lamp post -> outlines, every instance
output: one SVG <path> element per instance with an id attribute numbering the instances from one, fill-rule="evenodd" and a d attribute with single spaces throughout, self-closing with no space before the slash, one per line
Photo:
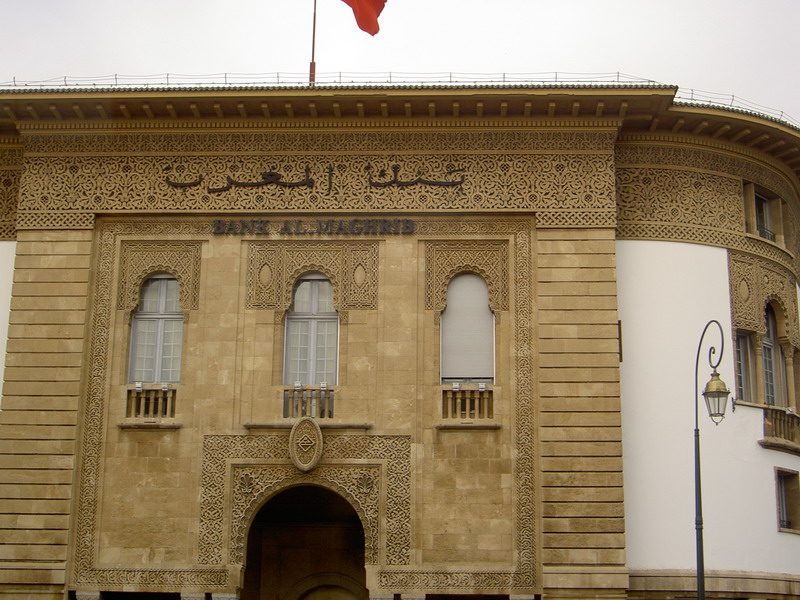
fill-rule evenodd
<path id="1" fill-rule="evenodd" d="M 708 361 L 712 370 L 711 377 L 704 389 L 703 394 L 711 421 L 718 425 L 724 417 L 728 397 L 730 393 L 725 384 L 720 378 L 717 369 L 721 362 L 724 351 L 724 334 L 719 321 L 711 320 L 705 325 L 697 349 L 695 369 L 695 418 L 694 441 L 695 483 L 695 513 L 697 600 L 705 600 L 705 587 L 701 482 L 699 430 L 698 390 L 699 384 L 699 359 L 704 337 L 710 326 L 714 323 L 719 330 L 720 340 L 720 349 L 719 356 L 715 359 L 716 349 L 713 345 L 709 348 Z"/>

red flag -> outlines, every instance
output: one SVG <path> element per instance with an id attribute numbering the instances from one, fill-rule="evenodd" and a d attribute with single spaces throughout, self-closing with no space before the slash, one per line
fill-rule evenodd
<path id="1" fill-rule="evenodd" d="M 378 16 L 380 15 L 387 0 L 342 0 L 352 8 L 354 14 L 359 28 L 373 36 L 379 32 Z"/>

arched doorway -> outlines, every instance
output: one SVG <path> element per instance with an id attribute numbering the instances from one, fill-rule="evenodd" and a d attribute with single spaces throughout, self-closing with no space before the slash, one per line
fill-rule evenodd
<path id="1" fill-rule="evenodd" d="M 364 562 L 364 533 L 359 517 L 351 505 L 336 493 L 318 486 L 299 486 L 285 490 L 268 501 L 260 510 L 254 519 L 248 535 L 246 566 L 241 600 L 368 600 Z"/>

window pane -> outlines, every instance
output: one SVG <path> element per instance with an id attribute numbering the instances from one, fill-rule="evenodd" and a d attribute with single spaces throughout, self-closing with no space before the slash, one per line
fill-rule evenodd
<path id="1" fill-rule="evenodd" d="M 151 382 L 155 381 L 155 361 L 157 330 L 157 322 L 154 320 L 136 319 L 134 323 L 131 377 L 132 381 Z"/>
<path id="2" fill-rule="evenodd" d="M 164 289 L 164 296 L 165 303 L 163 312 L 170 313 L 179 313 L 181 310 L 179 299 L 179 285 L 176 279 L 161 279 L 162 285 Z"/>
<path id="3" fill-rule="evenodd" d="M 333 291 L 332 284 L 326 280 L 320 280 L 315 282 L 317 287 L 318 301 L 315 313 L 333 313 L 335 310 L 333 304 Z"/>
<path id="4" fill-rule="evenodd" d="M 145 281 L 142 286 L 138 311 L 134 314 L 131 338 L 129 377 L 131 382 L 163 383 L 180 381 L 183 322 L 183 316 L 179 301 L 179 284 L 174 278 L 163 275 L 156 275 Z"/>
<path id="5" fill-rule="evenodd" d="M 140 303 L 139 307 L 139 312 L 155 313 L 159 312 L 159 279 L 153 278 L 149 278 L 142 286 Z"/>
<path id="6" fill-rule="evenodd" d="M 315 282 L 311 281 L 302 281 L 296 288 L 294 299 L 293 312 L 302 313 L 312 313 L 312 289 Z"/>
<path id="7" fill-rule="evenodd" d="M 163 328 L 161 367 L 161 372 L 158 381 L 163 382 L 178 382 L 180 378 L 182 339 L 183 321 L 175 319 L 161 321 Z"/>
<path id="8" fill-rule="evenodd" d="M 324 381 L 331 385 L 336 385 L 336 356 L 338 329 L 338 323 L 335 321 L 316 321 L 317 331 L 316 340 L 315 373 L 314 384 L 317 385 Z"/>
<path id="9" fill-rule="evenodd" d="M 293 385 L 298 380 L 303 385 L 319 385 L 322 381 L 332 385 L 336 384 L 338 348 L 338 321 L 333 303 L 333 288 L 331 283 L 318 273 L 312 273 L 295 287 L 292 309 L 287 316 L 284 357 L 284 385 Z"/>
<path id="10" fill-rule="evenodd" d="M 306 320 L 296 320 L 292 319 L 287 322 L 285 367 L 284 384 L 289 385 L 293 385 L 295 381 L 299 381 L 304 384 L 308 383 L 309 360 L 310 356 L 309 341 L 309 322 Z"/>

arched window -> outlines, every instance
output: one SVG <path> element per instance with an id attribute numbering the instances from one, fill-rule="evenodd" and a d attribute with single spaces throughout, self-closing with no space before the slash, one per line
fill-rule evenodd
<path id="1" fill-rule="evenodd" d="M 168 275 L 160 275 L 149 277 L 142 285 L 139 304 L 133 316 L 129 370 L 129 381 L 147 383 L 174 383 L 180 381 L 183 324 L 184 316 L 179 300 L 179 285 L 176 279 Z"/>
<path id="2" fill-rule="evenodd" d="M 768 304 L 765 310 L 765 323 L 766 331 L 763 339 L 762 352 L 764 383 L 764 400 L 766 404 L 771 405 L 785 406 L 787 402 L 786 371 L 786 362 L 780 345 L 778 341 L 778 332 L 776 316 L 772 307 Z"/>
<path id="3" fill-rule="evenodd" d="M 301 278 L 295 287 L 292 305 L 286 319 L 284 370 L 284 385 L 294 385 L 297 381 L 302 385 L 316 386 L 321 384 L 336 385 L 337 381 L 338 355 L 338 317 L 333 304 L 333 288 L 331 283 L 324 275 L 317 273 L 309 273 Z"/>
<path id="4" fill-rule="evenodd" d="M 460 382 L 494 382 L 494 316 L 489 306 L 488 288 L 483 278 L 475 274 L 466 273 L 454 277 L 448 285 L 446 307 L 441 316 L 441 383 Z"/>

